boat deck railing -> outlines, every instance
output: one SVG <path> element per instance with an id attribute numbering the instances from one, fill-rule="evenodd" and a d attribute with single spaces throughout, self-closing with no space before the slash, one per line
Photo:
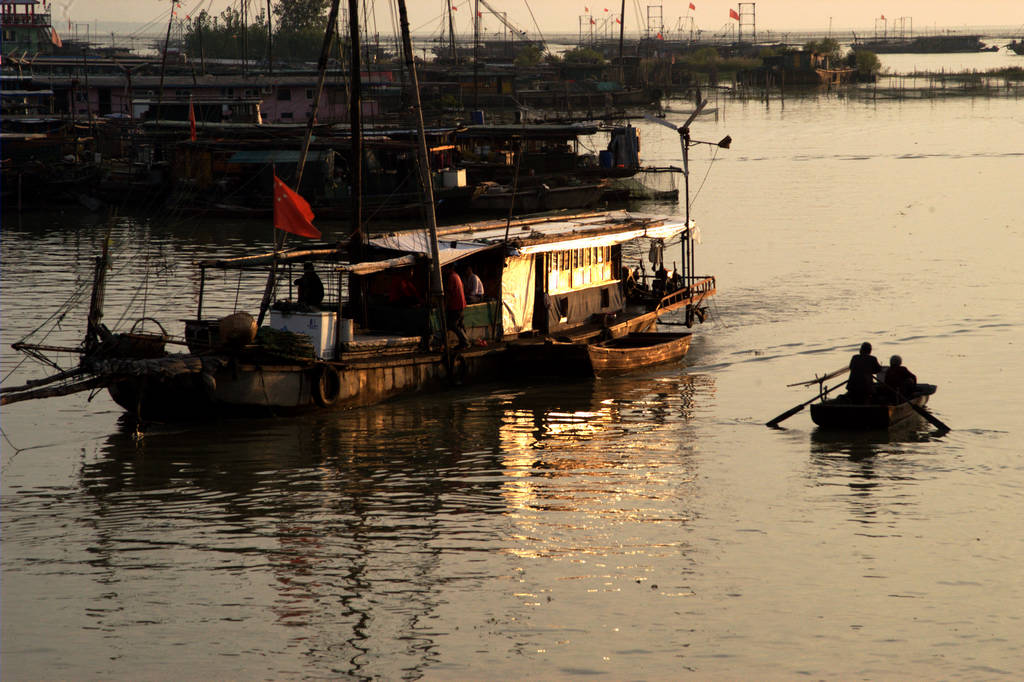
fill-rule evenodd
<path id="1" fill-rule="evenodd" d="M 697 304 L 707 297 L 714 294 L 716 290 L 716 284 L 714 276 L 705 276 L 697 279 L 689 285 L 669 293 L 662 297 L 657 306 L 656 311 L 664 311 L 686 305 Z"/>

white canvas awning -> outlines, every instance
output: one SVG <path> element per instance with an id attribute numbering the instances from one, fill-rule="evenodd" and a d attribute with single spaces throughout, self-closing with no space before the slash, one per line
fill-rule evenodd
<path id="1" fill-rule="evenodd" d="M 375 237 L 369 241 L 370 245 L 408 253 L 417 253 L 429 258 L 431 254 L 430 236 L 426 230 L 415 230 L 406 232 L 388 234 Z M 444 236 L 438 240 L 440 261 L 442 266 L 455 262 L 463 258 L 488 249 L 494 248 L 498 245 L 474 240 L 452 240 Z"/>

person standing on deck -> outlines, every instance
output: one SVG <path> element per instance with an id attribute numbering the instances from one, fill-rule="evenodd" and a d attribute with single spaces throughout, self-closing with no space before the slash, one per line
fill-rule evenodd
<path id="1" fill-rule="evenodd" d="M 465 269 L 465 284 L 466 290 L 465 292 L 468 303 L 477 303 L 483 300 L 485 293 L 482 281 L 474 272 L 471 266 L 467 265 Z"/>
<path id="2" fill-rule="evenodd" d="M 466 307 L 466 301 L 464 293 L 463 283 L 453 266 L 448 272 L 445 282 L 446 313 L 447 327 L 457 335 L 459 342 L 457 349 L 463 349 L 469 346 L 464 323 L 464 311 Z"/>
<path id="3" fill-rule="evenodd" d="M 847 392 L 852 402 L 861 404 L 869 402 L 873 392 L 874 375 L 883 369 L 878 360 L 871 354 L 872 348 L 870 342 L 863 342 L 860 348 L 859 354 L 852 357 L 849 366 L 850 375 L 847 385 Z"/>

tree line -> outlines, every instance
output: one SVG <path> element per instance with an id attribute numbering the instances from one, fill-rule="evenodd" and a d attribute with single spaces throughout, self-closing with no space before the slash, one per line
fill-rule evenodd
<path id="1" fill-rule="evenodd" d="M 203 58 L 220 59 L 244 59 L 257 62 L 266 59 L 268 54 L 268 25 L 266 9 L 262 7 L 257 13 L 244 17 L 240 8 L 230 6 L 218 15 L 214 15 L 205 10 L 188 19 L 184 39 L 184 51 L 195 61 Z M 315 61 L 319 56 L 326 27 L 327 0 L 278 0 L 272 10 L 273 17 L 271 38 L 274 60 Z"/>

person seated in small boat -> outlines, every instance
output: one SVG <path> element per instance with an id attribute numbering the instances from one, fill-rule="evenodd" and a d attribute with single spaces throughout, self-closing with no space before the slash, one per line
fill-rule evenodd
<path id="1" fill-rule="evenodd" d="M 304 271 L 302 276 L 294 282 L 298 290 L 297 303 L 312 307 L 319 307 L 324 298 L 324 289 L 322 281 L 315 271 L 312 262 L 306 262 L 304 265 Z"/>
<path id="2" fill-rule="evenodd" d="M 898 396 L 890 396 L 897 400 L 909 398 L 915 391 L 917 384 L 915 375 L 911 372 L 902 364 L 902 358 L 898 355 L 893 355 L 890 359 L 890 364 L 886 372 L 884 382 L 886 386 L 895 391 Z"/>
<path id="3" fill-rule="evenodd" d="M 849 369 L 849 377 L 847 385 L 847 394 L 852 403 L 863 404 L 870 402 L 874 392 L 874 375 L 881 371 L 882 367 L 872 353 L 872 346 L 868 341 L 861 344 L 859 353 L 851 358 Z"/>

